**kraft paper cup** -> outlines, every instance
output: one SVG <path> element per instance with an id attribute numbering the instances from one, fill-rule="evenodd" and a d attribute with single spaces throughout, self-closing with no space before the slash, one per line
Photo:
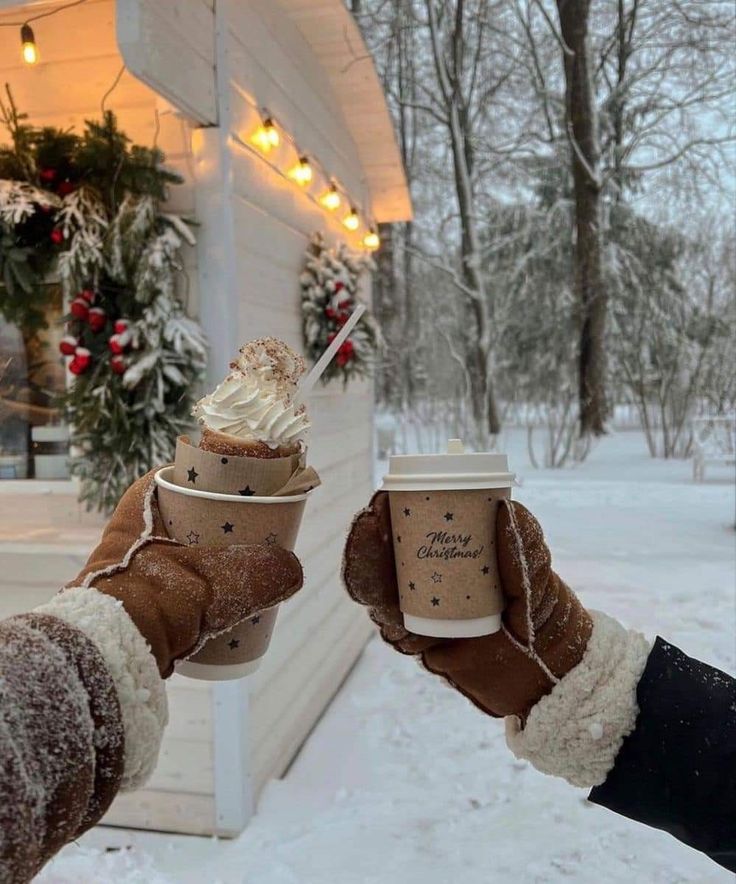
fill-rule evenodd
<path id="1" fill-rule="evenodd" d="M 189 546 L 227 546 L 237 544 L 271 544 L 293 551 L 307 498 L 307 493 L 276 497 L 232 495 L 184 487 L 174 483 L 174 466 L 167 466 L 158 471 L 155 476 L 160 513 L 169 536 Z M 176 666 L 178 673 L 197 679 L 215 681 L 237 679 L 255 671 L 270 642 L 278 610 L 278 606 L 253 615 L 232 629 L 210 640 L 194 655 Z"/>
<path id="2" fill-rule="evenodd" d="M 392 456 L 383 487 L 389 494 L 395 558 L 401 608 L 406 629 L 416 634 L 446 638 L 476 637 L 491 634 L 500 629 L 503 598 L 497 564 L 495 534 L 497 512 L 501 499 L 510 498 L 514 476 L 509 472 L 507 456 L 501 454 L 465 453 L 460 440 L 451 440 L 446 454 Z"/>

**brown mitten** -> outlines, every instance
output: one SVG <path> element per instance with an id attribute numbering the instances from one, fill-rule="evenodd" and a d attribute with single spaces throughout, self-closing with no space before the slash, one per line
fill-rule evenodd
<path id="1" fill-rule="evenodd" d="M 207 638 L 235 625 L 246 617 L 284 601 L 302 586 L 302 570 L 296 555 L 277 547 L 262 545 L 239 545 L 221 548 L 199 546 L 190 548 L 168 538 L 157 505 L 153 470 L 133 485 L 122 498 L 84 569 L 67 587 L 91 587 L 120 601 L 137 628 L 150 645 L 162 677 L 170 676 L 175 661 L 190 656 Z"/>
<path id="2" fill-rule="evenodd" d="M 403 625 L 395 573 L 388 494 L 379 491 L 368 507 L 356 517 L 347 541 L 343 575 L 350 596 L 369 609 L 370 617 L 379 627 L 383 638 L 404 654 L 420 654 L 426 668 L 441 676 L 485 712 L 496 717 L 516 715 L 524 720 L 533 706 L 582 658 L 592 631 L 592 619 L 574 594 L 551 568 L 551 556 L 538 521 L 522 504 L 506 501 L 499 509 L 496 532 L 497 557 L 505 602 L 502 630 L 486 637 L 463 639 L 437 639 L 410 634 Z"/>

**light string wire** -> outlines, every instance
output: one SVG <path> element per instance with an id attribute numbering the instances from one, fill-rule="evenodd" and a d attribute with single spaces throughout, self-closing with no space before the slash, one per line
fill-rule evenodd
<path id="1" fill-rule="evenodd" d="M 21 27 L 32 22 L 55 15 L 67 9 L 78 6 L 88 1 L 86 0 L 76 0 L 66 4 L 29 17 L 22 21 L 0 22 L 0 27 Z"/>

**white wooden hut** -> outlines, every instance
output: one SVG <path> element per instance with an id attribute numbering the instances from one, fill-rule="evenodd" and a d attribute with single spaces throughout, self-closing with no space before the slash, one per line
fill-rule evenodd
<path id="1" fill-rule="evenodd" d="M 412 209 L 380 82 L 356 25 L 340 0 L 88 0 L 33 23 L 41 61 L 31 68 L 22 63 L 18 27 L 0 27 L 0 82 L 10 82 L 19 107 L 36 123 L 80 127 L 86 117 L 99 117 L 102 98 L 121 74 L 105 105 L 117 112 L 121 126 L 137 143 L 157 142 L 187 182 L 174 190 L 172 207 L 198 219 L 198 246 L 187 255 L 191 306 L 212 341 L 210 380 L 217 381 L 242 342 L 269 333 L 301 347 L 298 276 L 309 237 L 317 229 L 358 247 L 366 229 L 351 234 L 313 198 L 328 183 L 319 172 L 308 194 L 282 174 L 295 148 L 287 142 L 267 161 L 249 141 L 266 109 L 298 146 L 337 179 L 359 206 L 362 216 L 380 223 L 408 219 Z M 325 483 L 312 501 L 297 550 L 309 575 L 306 589 L 284 607 L 271 649 L 259 672 L 247 680 L 213 685 L 174 677 L 170 683 L 171 720 L 157 771 L 145 790 L 118 798 L 106 819 L 109 824 L 183 832 L 233 834 L 244 828 L 264 781 L 283 773 L 357 657 L 369 633 L 368 619 L 345 598 L 338 576 L 342 545 L 351 514 L 365 502 L 371 492 L 373 387 L 369 382 L 324 387 L 314 398 L 311 456 Z M 80 510 L 72 481 L 0 480 L 0 616 L 26 609 L 45 600 L 77 572 L 97 538 L 103 521 Z M 17 21 L 64 4 L 0 2 L 0 24 Z"/>

